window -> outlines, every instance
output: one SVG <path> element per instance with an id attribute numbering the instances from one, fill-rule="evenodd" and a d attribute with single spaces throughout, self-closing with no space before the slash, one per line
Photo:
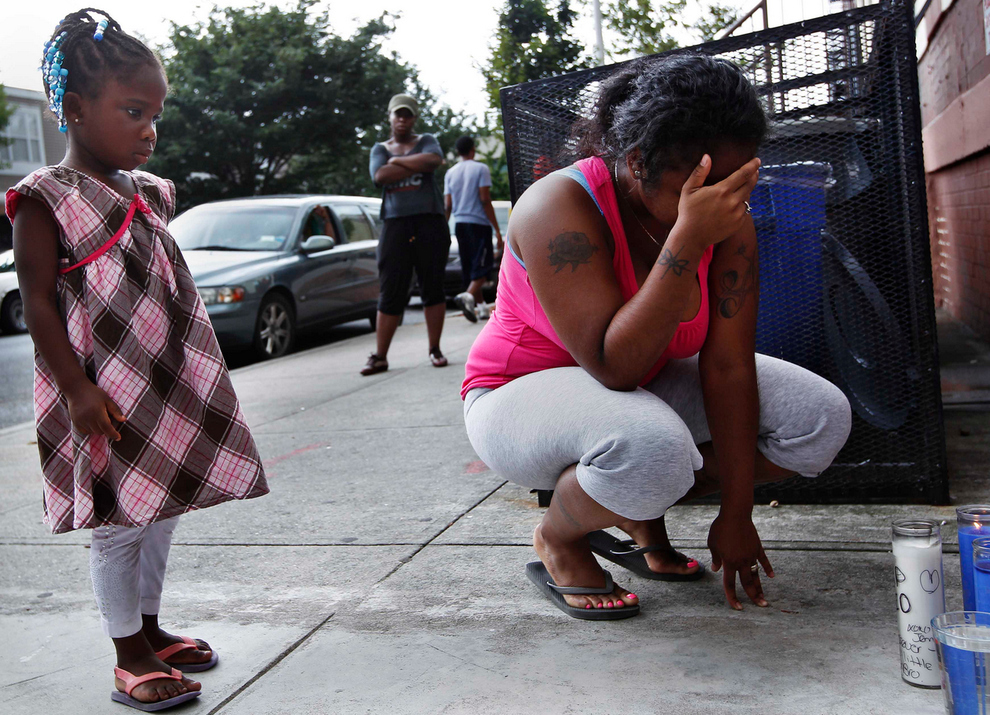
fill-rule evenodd
<path id="1" fill-rule="evenodd" d="M 6 146 L 0 147 L 0 162 L 5 173 L 27 174 L 45 165 L 45 160 L 40 107 L 35 106 L 15 105 L 15 110 L 2 134 L 10 143 Z"/>
<path id="2" fill-rule="evenodd" d="M 347 242 L 351 243 L 355 242 L 376 240 L 376 234 L 360 206 L 354 205 L 335 205 L 334 209 L 343 227 Z"/>

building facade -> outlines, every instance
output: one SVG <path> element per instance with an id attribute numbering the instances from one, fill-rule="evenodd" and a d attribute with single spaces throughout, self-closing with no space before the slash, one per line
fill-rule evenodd
<path id="1" fill-rule="evenodd" d="M 936 304 L 981 335 L 990 340 L 990 0 L 930 0 L 918 26 L 919 70 L 923 131 Z"/>
<path id="2" fill-rule="evenodd" d="M 6 87 L 4 89 L 8 104 L 14 106 L 14 111 L 6 128 L 0 134 L 8 140 L 7 146 L 0 146 L 0 194 L 4 194 L 7 190 L 33 171 L 43 166 L 57 163 L 62 160 L 65 150 L 65 141 L 47 107 L 47 103 L 44 92 Z M 0 215 L 0 251 L 11 247 L 11 226 L 4 213 Z"/>

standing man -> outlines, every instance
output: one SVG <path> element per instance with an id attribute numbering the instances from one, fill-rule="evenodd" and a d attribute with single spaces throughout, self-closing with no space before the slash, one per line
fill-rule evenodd
<path id="1" fill-rule="evenodd" d="M 467 290 L 459 294 L 455 299 L 467 319 L 472 322 L 489 317 L 490 311 L 484 300 L 482 288 L 493 268 L 494 260 L 492 241 L 493 228 L 497 239 L 499 253 L 503 250 L 503 240 L 490 196 L 491 178 L 489 168 L 483 163 L 475 161 L 475 142 L 470 136 L 461 136 L 455 145 L 461 161 L 447 172 L 444 182 L 445 213 L 448 220 L 453 212 L 464 281 Z"/>
<path id="2" fill-rule="evenodd" d="M 391 131 L 391 139 L 373 146 L 370 159 L 370 172 L 375 184 L 383 189 L 381 214 L 384 224 L 378 247 L 378 264 L 380 287 L 376 329 L 377 345 L 360 374 L 371 375 L 388 370 L 387 352 L 408 300 L 411 279 L 414 267 L 418 278 L 428 334 L 430 360 L 435 367 L 444 367 L 448 362 L 439 348 L 446 307 L 443 279 L 450 246 L 449 230 L 445 219 L 440 189 L 434 179 L 434 170 L 443 163 L 443 153 L 436 139 L 431 134 L 417 135 L 412 131 L 418 114 L 418 102 L 407 94 L 398 94 L 391 98 L 388 108 Z"/>

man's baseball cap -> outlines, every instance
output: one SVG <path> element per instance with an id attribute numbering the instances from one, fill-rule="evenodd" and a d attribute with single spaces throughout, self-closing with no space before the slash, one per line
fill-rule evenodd
<path id="1" fill-rule="evenodd" d="M 412 112 L 413 116 L 418 116 L 418 104 L 415 98 L 406 94 L 398 94 L 391 97 L 388 107 L 389 114 L 401 108 L 405 108 Z"/>

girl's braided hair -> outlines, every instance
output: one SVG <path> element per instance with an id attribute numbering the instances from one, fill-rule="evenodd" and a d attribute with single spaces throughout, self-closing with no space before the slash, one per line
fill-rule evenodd
<path id="1" fill-rule="evenodd" d="M 766 136 L 769 122 L 753 86 L 740 69 L 730 62 L 701 55 L 671 55 L 633 61 L 608 78 L 600 88 L 592 119 L 584 121 L 578 131 L 580 137 L 579 148 L 584 156 L 602 156 L 617 162 L 637 148 L 641 153 L 646 181 L 656 183 L 665 169 L 693 166 L 719 143 L 727 142 L 758 146 Z"/>
<path id="2" fill-rule="evenodd" d="M 64 55 L 61 65 L 68 70 L 64 87 L 65 92 L 74 92 L 89 97 L 97 97 L 107 75 L 119 79 L 128 78 L 137 67 L 150 65 L 163 68 L 159 57 L 141 41 L 123 31 L 118 23 L 107 12 L 94 8 L 85 8 L 67 15 L 56 27 L 51 38 L 52 43 L 62 36 L 58 48 Z M 44 83 L 46 95 L 51 105 L 58 104 L 54 95 L 55 90 L 46 79 Z M 100 21 L 90 13 L 105 17 L 105 29 L 100 30 Z M 94 39 L 97 32 L 101 34 L 101 40 Z"/>

